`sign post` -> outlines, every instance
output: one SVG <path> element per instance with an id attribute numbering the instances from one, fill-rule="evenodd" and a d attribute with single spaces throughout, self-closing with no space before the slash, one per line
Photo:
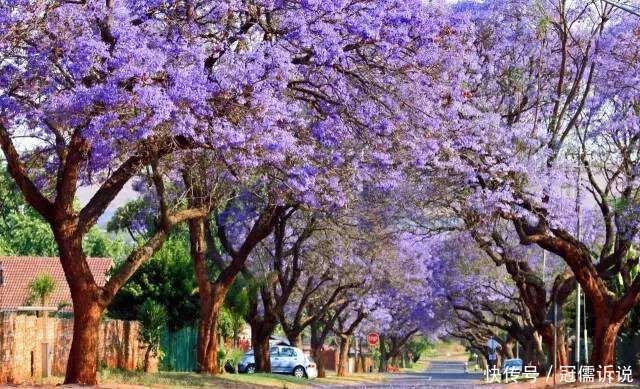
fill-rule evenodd
<path id="1" fill-rule="evenodd" d="M 367 334 L 367 340 L 371 347 L 375 347 L 378 344 L 379 340 L 379 334 L 375 332 L 374 332 Z"/>

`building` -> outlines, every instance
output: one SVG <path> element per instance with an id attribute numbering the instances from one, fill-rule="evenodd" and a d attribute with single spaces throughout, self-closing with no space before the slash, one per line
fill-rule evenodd
<path id="1" fill-rule="evenodd" d="M 30 256 L 16 257 L 6 257 L 0 256 L 0 312 L 37 310 L 27 304 L 31 293 L 29 286 L 32 281 L 42 275 L 47 274 L 51 276 L 55 283 L 55 290 L 47 300 L 47 307 L 37 307 L 38 309 L 55 310 L 64 305 L 64 311 L 71 311 L 71 294 L 59 258 L 55 257 L 34 257 Z M 108 273 L 113 265 L 113 260 L 109 258 L 88 258 L 87 262 L 97 284 L 103 286 L 108 278 Z"/>

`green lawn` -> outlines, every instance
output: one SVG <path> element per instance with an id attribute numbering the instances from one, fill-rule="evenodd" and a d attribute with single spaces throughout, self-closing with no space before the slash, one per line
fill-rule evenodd
<path id="1" fill-rule="evenodd" d="M 215 377 L 193 373 L 181 372 L 162 372 L 146 374 L 142 372 L 134 372 L 115 370 L 105 370 L 100 373 L 99 381 L 101 385 L 111 386 L 112 385 L 137 385 L 153 387 L 205 388 L 252 388 L 258 385 L 268 388 L 281 388 L 300 389 L 310 387 L 305 380 L 297 379 L 293 376 L 281 375 L 255 374 L 251 375 L 241 374 L 225 374 Z"/>
<path id="2" fill-rule="evenodd" d="M 400 372 L 416 373 L 420 373 L 426 371 L 430 364 L 430 361 L 425 358 L 421 358 L 421 359 L 414 363 L 413 363 L 412 367 L 408 368 L 400 368 Z"/>
<path id="3" fill-rule="evenodd" d="M 259 387 L 267 389 L 283 388 L 294 389 L 310 389 L 314 387 L 313 383 L 340 385 L 360 385 L 370 383 L 378 383 L 385 380 L 385 374 L 369 373 L 354 374 L 347 377 L 336 377 L 334 372 L 329 372 L 328 377 L 314 380 L 298 379 L 290 375 L 270 374 L 225 374 L 215 377 L 193 373 L 171 372 L 146 373 L 115 370 L 105 370 L 100 373 L 99 379 L 100 385 L 108 388 L 145 387 L 209 388 L 234 389 L 245 389 Z"/>
<path id="4" fill-rule="evenodd" d="M 329 371 L 327 373 L 327 377 L 315 379 L 311 381 L 314 382 L 323 384 L 344 385 L 356 385 L 361 386 L 364 384 L 368 384 L 384 382 L 389 374 L 381 373 L 355 373 L 351 374 L 346 377 L 336 377 L 335 372 Z"/>
<path id="5" fill-rule="evenodd" d="M 255 373 L 257 374 L 224 374 L 218 379 L 234 383 L 242 383 L 265 386 L 272 386 L 280 388 L 307 388 L 312 387 L 308 384 L 309 380 L 305 379 L 299 379 L 289 375 L 271 374 Z"/>
<path id="6" fill-rule="evenodd" d="M 450 360 L 467 361 L 469 358 L 469 352 L 466 351 L 464 346 L 454 341 L 441 341 L 436 344 L 434 348 L 427 350 L 423 353 L 423 359 L 430 360 Z"/>

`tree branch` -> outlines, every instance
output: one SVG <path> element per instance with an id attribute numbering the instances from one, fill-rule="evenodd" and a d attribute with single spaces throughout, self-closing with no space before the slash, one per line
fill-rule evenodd
<path id="1" fill-rule="evenodd" d="M 44 196 L 31 180 L 28 175 L 21 159 L 13 144 L 11 137 L 2 121 L 0 121 L 0 145 L 7 161 L 7 167 L 10 174 L 25 197 L 25 198 L 33 208 L 37 210 L 42 217 L 50 223 L 52 220 L 53 203 Z"/>

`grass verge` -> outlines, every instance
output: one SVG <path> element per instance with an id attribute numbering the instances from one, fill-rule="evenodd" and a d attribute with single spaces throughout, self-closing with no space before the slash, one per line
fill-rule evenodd
<path id="1" fill-rule="evenodd" d="M 430 361 L 424 358 L 421 358 L 421 359 L 414 363 L 413 363 L 412 367 L 408 368 L 400 368 L 400 372 L 403 373 L 421 373 L 425 371 L 429 368 L 430 364 Z"/>
<path id="2" fill-rule="evenodd" d="M 382 373 L 355 373 L 351 374 L 346 377 L 339 377 L 335 375 L 335 372 L 327 372 L 327 377 L 323 378 L 318 378 L 312 381 L 312 383 L 326 384 L 337 385 L 356 385 L 380 383 L 386 381 L 388 374 Z"/>
<path id="3" fill-rule="evenodd" d="M 278 388 L 301 389 L 310 387 L 307 381 L 296 378 L 292 376 L 271 374 L 255 374 L 251 375 L 241 374 L 224 374 L 217 377 L 187 372 L 167 372 L 149 373 L 114 370 L 105 370 L 100 373 L 99 381 L 102 386 L 111 387 L 115 385 L 119 388 L 123 385 L 153 387 L 190 388 L 219 388 L 226 389 L 236 388 L 240 389 L 260 387 L 269 388 Z"/>
<path id="4" fill-rule="evenodd" d="M 386 379 L 386 374 L 370 373 L 353 374 L 346 377 L 338 377 L 332 372 L 328 372 L 328 377 L 309 380 L 296 378 L 290 375 L 270 374 L 225 374 L 215 377 L 193 373 L 175 372 L 168 372 L 148 373 L 117 370 L 105 370 L 100 373 L 99 380 L 101 387 L 112 388 L 140 387 L 185 388 L 206 388 L 239 389 L 257 388 L 270 389 L 310 389 L 319 384 L 326 384 L 346 386 L 379 383 Z"/>
<path id="5" fill-rule="evenodd" d="M 468 361 L 470 353 L 466 351 L 464 346 L 454 341 L 440 341 L 433 348 L 426 350 L 423 354 L 423 359 L 430 360 L 438 360 L 461 361 Z"/>

